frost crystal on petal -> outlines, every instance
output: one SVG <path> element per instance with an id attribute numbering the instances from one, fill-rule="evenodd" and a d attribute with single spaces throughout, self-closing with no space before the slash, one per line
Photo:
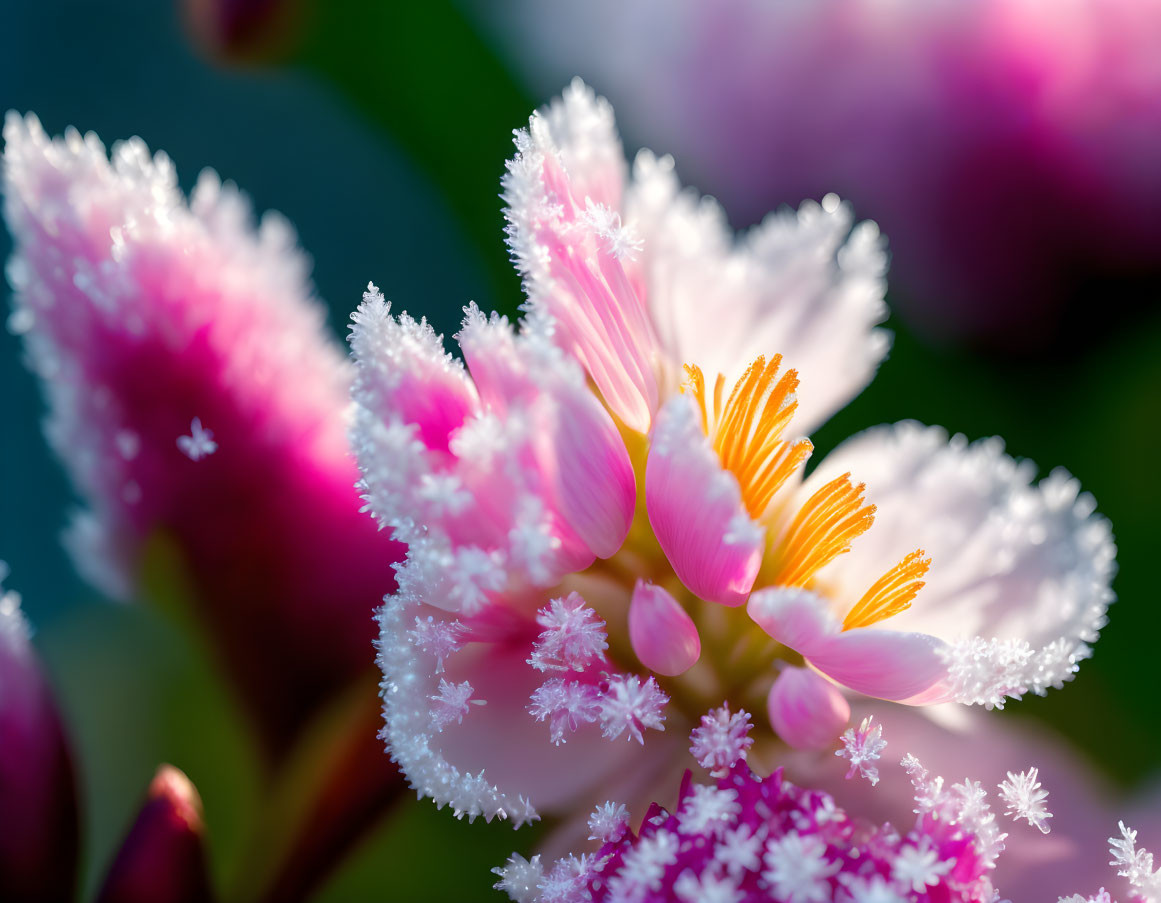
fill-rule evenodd
<path id="1" fill-rule="evenodd" d="M 627 730 L 630 739 L 636 739 L 639 743 L 644 744 L 643 729 L 665 730 L 663 710 L 670 700 L 658 686 L 653 676 L 643 683 L 637 675 L 619 675 L 608 680 L 608 689 L 601 695 L 600 712 L 604 736 L 614 740 Z"/>
<path id="2" fill-rule="evenodd" d="M 786 899 L 790 903 L 825 903 L 832 898 L 832 887 L 829 879 L 841 868 L 841 863 L 827 861 L 827 844 L 815 835 L 787 834 L 783 837 L 772 839 L 768 842 L 763 859 L 766 869 L 762 876 L 771 883 L 778 897 Z"/>
<path id="3" fill-rule="evenodd" d="M 533 903 L 538 899 L 540 882 L 544 877 L 539 854 L 534 856 L 529 861 L 514 852 L 505 865 L 491 870 L 502 879 L 494 885 L 494 889 L 507 893 L 515 903 Z"/>
<path id="4" fill-rule="evenodd" d="M 218 445 L 213 439 L 212 431 L 204 428 L 199 417 L 193 417 L 190 428 L 190 435 L 179 436 L 176 441 L 179 449 L 193 461 L 199 461 L 217 451 Z"/>
<path id="5" fill-rule="evenodd" d="M 999 785 L 1000 798 L 1006 803 L 1008 816 L 1014 819 L 1022 819 L 1045 834 L 1051 832 L 1046 820 L 1053 816 L 1047 809 L 1045 802 L 1049 794 L 1041 786 L 1038 780 L 1038 768 L 1032 768 L 1027 771 L 1016 774 L 1008 771 L 1006 780 Z"/>
<path id="6" fill-rule="evenodd" d="M 743 710 L 731 715 L 727 704 L 701 717 L 701 724 L 691 732 L 691 753 L 701 766 L 709 770 L 712 777 L 721 777 L 738 762 L 745 759 L 748 749 L 753 745 L 753 739 L 748 736 L 752 726 L 749 713 Z"/>
<path id="7" fill-rule="evenodd" d="M 469 682 L 465 681 L 457 685 L 441 679 L 438 694 L 430 697 L 435 703 L 432 708 L 432 718 L 435 729 L 439 732 L 452 723 L 461 723 L 463 718 L 467 713 L 470 705 L 482 705 L 484 700 L 472 700 L 473 688 Z"/>
<path id="8" fill-rule="evenodd" d="M 844 749 L 836 751 L 835 755 L 850 760 L 851 766 L 846 776 L 849 780 L 857 772 L 875 785 L 879 780 L 878 768 L 873 764 L 878 760 L 887 742 L 881 738 L 882 726 L 873 722 L 873 717 L 867 716 L 857 729 L 853 728 L 847 730 L 842 737 Z"/>
<path id="9" fill-rule="evenodd" d="M 547 681 L 532 694 L 528 710 L 537 721 L 549 720 L 550 736 L 554 746 L 566 742 L 565 731 L 575 732 L 582 723 L 594 723 L 601 715 L 601 704 L 598 691 L 594 686 L 575 681 L 566 681 L 560 678 L 552 678 Z"/>
<path id="10" fill-rule="evenodd" d="M 537 614 L 537 622 L 544 628 L 528 663 L 538 670 L 568 670 L 583 671 L 593 663 L 604 661 L 604 652 L 608 646 L 604 623 L 578 593 L 572 592 L 567 597 L 554 599 Z"/>
<path id="11" fill-rule="evenodd" d="M 608 801 L 598 806 L 590 816 L 587 823 L 590 831 L 589 840 L 598 840 L 601 844 L 618 842 L 625 834 L 629 825 L 629 814 L 625 805 Z"/>
<path id="12" fill-rule="evenodd" d="M 1118 875 L 1127 878 L 1134 892 L 1147 903 L 1157 903 L 1161 898 L 1161 869 L 1153 870 L 1154 856 L 1144 849 L 1137 849 L 1137 831 L 1127 827 L 1123 822 L 1119 822 L 1120 838 L 1109 837 L 1110 853 L 1113 857 L 1109 864 L 1118 869 Z"/>
<path id="13" fill-rule="evenodd" d="M 724 832 L 729 823 L 742 809 L 736 801 L 738 795 L 736 791 L 729 789 L 722 790 L 711 786 L 698 784 L 693 787 L 693 791 L 678 812 L 679 831 L 684 834 L 709 834 L 717 836 Z"/>
<path id="14" fill-rule="evenodd" d="M 436 621 L 431 615 L 424 619 L 416 615 L 414 629 L 408 632 L 408 636 L 415 645 L 436 659 L 435 674 L 443 673 L 446 659 L 453 653 L 459 650 L 463 642 L 464 628 L 458 620 L 450 622 Z"/>
<path id="15" fill-rule="evenodd" d="M 892 868 L 892 878 L 904 886 L 908 886 L 916 893 L 925 893 L 928 887 L 937 885 L 941 879 L 951 868 L 952 862 L 941 859 L 938 852 L 926 838 L 917 846 L 905 846 L 896 859 Z"/>

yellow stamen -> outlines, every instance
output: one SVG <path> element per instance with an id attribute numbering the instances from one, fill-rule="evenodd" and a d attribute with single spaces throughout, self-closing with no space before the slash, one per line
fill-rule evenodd
<path id="1" fill-rule="evenodd" d="M 924 558 L 925 552 L 920 549 L 909 554 L 898 564 L 878 579 L 847 615 L 843 622 L 843 630 L 869 626 L 908 609 L 912 601 L 925 583 L 921 578 L 929 571 L 931 558 Z"/>
<path id="2" fill-rule="evenodd" d="M 798 406 L 794 393 L 799 383 L 796 370 L 788 370 L 777 380 L 782 356 L 774 355 L 768 364 L 764 356 L 759 356 L 736 383 L 723 405 L 724 377 L 719 374 L 714 384 L 712 405 L 707 402 L 705 377 L 697 365 L 684 365 L 688 380 L 683 390 L 691 393 L 699 404 L 703 428 L 723 466 L 734 474 L 740 485 L 744 504 L 752 519 L 760 518 L 776 492 L 810 455 L 814 446 L 806 439 L 787 441 L 780 438 Z"/>
<path id="3" fill-rule="evenodd" d="M 819 570 L 839 555 L 848 551 L 853 540 L 870 528 L 874 519 L 875 506 L 864 503 L 864 484 L 852 485 L 848 472 L 824 485 L 807 500 L 795 517 L 780 543 L 777 553 L 780 568 L 772 581 L 775 585 L 805 587 Z"/>

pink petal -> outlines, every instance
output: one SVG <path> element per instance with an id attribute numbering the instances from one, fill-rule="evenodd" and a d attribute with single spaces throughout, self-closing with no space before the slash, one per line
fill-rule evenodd
<path id="1" fill-rule="evenodd" d="M 944 643 L 928 635 L 866 628 L 843 631 L 825 599 L 809 591 L 791 588 L 767 588 L 752 593 L 748 607 L 749 616 L 773 638 L 803 655 L 810 664 L 842 685 L 866 695 L 914 704 L 925 704 L 944 700 L 946 696 L 947 667 L 939 653 Z"/>
<path id="2" fill-rule="evenodd" d="M 821 749 L 833 746 L 850 718 L 850 705 L 834 685 L 812 670 L 790 666 L 783 669 L 773 684 L 767 699 L 767 710 L 772 726 L 780 738 L 796 749 Z"/>
<path id="3" fill-rule="evenodd" d="M 646 480 L 646 500 L 650 523 L 662 548 L 682 583 L 694 594 L 707 600 L 735 606 L 743 604 L 760 567 L 764 545 L 764 530 L 751 520 L 741 500 L 741 491 L 734 476 L 722 468 L 699 424 L 693 405 L 688 397 L 678 396 L 664 406 L 658 416 L 647 461 Z"/>
<path id="4" fill-rule="evenodd" d="M 545 500 L 596 557 L 609 557 L 620 548 L 631 522 L 636 502 L 635 477 L 625 444 L 607 411 L 589 389 L 579 368 L 542 335 L 530 330 L 516 336 L 504 318 L 486 319 L 472 307 L 458 338 L 484 402 L 499 413 L 526 410 L 531 421 L 532 466 L 540 478 Z"/>
<path id="5" fill-rule="evenodd" d="M 49 408 L 46 432 L 88 510 L 75 521 L 69 544 L 83 573 L 109 592 L 130 596 L 158 535 L 181 564 L 190 603 L 271 755 L 282 754 L 289 738 L 331 698 L 367 673 L 372 610 L 395 585 L 391 566 L 403 550 L 359 510 L 358 477 L 346 437 L 351 370 L 339 343 L 328 339 L 323 309 L 309 285 L 308 265 L 288 224 L 273 214 L 257 225 L 245 197 L 207 171 L 186 203 L 170 160 L 134 140 L 115 146 L 111 161 L 96 136 L 49 139 L 34 118 L 11 115 L 5 125 L 5 215 L 14 240 L 14 305 L 27 326 L 28 359 L 42 380 Z M 216 452 L 194 462 L 177 445 L 196 417 L 213 435 Z"/>
<path id="6" fill-rule="evenodd" d="M 685 672 L 697 662 L 701 649 L 698 631 L 691 617 L 670 593 L 660 586 L 638 580 L 631 600 L 628 619 L 630 639 L 635 653 L 642 664 L 654 672 L 667 676 L 676 676 Z"/>

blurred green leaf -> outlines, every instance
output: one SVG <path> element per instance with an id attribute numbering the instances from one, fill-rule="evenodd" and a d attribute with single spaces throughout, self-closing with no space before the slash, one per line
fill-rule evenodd
<path id="1" fill-rule="evenodd" d="M 329 0 L 313 3 L 304 30 L 304 38 L 295 60 L 337 86 L 365 115 L 384 129 L 436 183 L 476 244 L 488 273 L 497 308 L 513 314 L 521 299 L 519 283 L 503 245 L 503 221 L 499 193 L 504 161 L 512 155 L 511 130 L 523 126 L 535 105 L 451 0 L 429 0 L 423 3 L 383 3 L 376 0 Z M 368 217 L 406 216 L 406 211 L 367 210 Z"/>

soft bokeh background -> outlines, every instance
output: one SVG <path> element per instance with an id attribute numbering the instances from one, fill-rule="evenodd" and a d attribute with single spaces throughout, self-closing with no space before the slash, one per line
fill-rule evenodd
<path id="1" fill-rule="evenodd" d="M 241 184 L 259 209 L 278 208 L 296 224 L 337 336 L 370 279 L 399 307 L 426 316 L 449 335 L 468 300 L 513 314 L 521 298 L 502 243 L 499 181 L 513 128 L 561 87 L 452 3 L 437 0 L 394 10 L 373 0 L 336 0 L 313 21 L 303 42 L 277 62 L 224 66 L 195 49 L 176 6 L 157 0 L 46 0 L 8 6 L 0 39 L 0 107 L 35 111 L 51 133 L 72 124 L 111 140 L 135 134 L 172 155 L 187 189 L 204 165 Z M 1155 294 L 1110 319 L 1115 300 L 1096 292 L 1087 305 L 1067 310 L 1069 323 L 1048 346 L 988 354 L 965 345 L 923 338 L 894 315 L 895 348 L 873 385 L 814 438 L 821 453 L 863 426 L 911 417 L 975 437 L 1003 435 L 1012 454 L 1073 471 L 1113 523 L 1119 547 L 1118 601 L 1095 654 L 1068 690 L 1025 701 L 1000 717 L 1044 719 L 1068 736 L 1097 769 L 1128 790 L 1161 768 L 1161 706 L 1154 673 L 1161 627 L 1156 546 L 1161 532 L 1161 311 Z M 14 336 L 0 334 L 0 557 L 8 561 L 72 725 L 86 796 L 90 884 L 116 842 L 158 760 L 172 762 L 189 772 L 204 797 L 217 869 L 224 875 L 246 866 L 242 837 L 254 814 L 254 763 L 231 703 L 198 644 L 161 612 L 106 604 L 77 578 L 57 541 L 71 494 L 39 431 L 41 403 Z M 484 875 L 514 846 L 510 828 L 470 829 L 427 804 L 406 807 L 362 848 L 321 899 L 492 900 Z M 592 83 L 617 104 L 619 85 Z M 651 143 L 629 123 L 628 141 Z M 8 256 L 9 238 L 0 233 L 0 254 Z"/>

